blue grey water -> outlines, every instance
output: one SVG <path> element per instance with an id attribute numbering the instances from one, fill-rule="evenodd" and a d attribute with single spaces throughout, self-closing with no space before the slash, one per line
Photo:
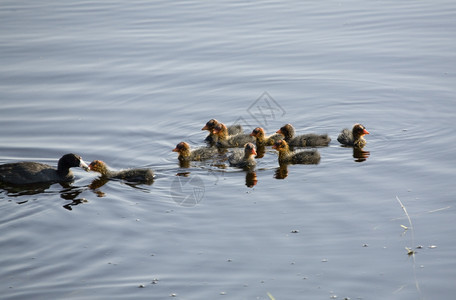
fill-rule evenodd
<path id="1" fill-rule="evenodd" d="M 157 177 L 152 185 L 132 185 L 117 180 L 95 187 L 97 175 L 74 168 L 76 178 L 70 187 L 54 184 L 39 191 L 0 189 L 0 298 L 4 299 L 271 299 L 451 299 L 456 294 L 455 217 L 455 146 L 456 82 L 456 3 L 452 1 L 215 1 L 13 1 L 2 1 L 0 8 L 0 164 L 28 160 L 55 165 L 62 154 L 75 152 L 88 162 L 99 158 L 115 169 L 146 167 L 154 169 Z M 252 175 L 228 166 L 218 160 L 194 163 L 187 169 L 180 168 L 173 149 L 179 141 L 188 141 L 192 147 L 204 146 L 205 131 L 200 130 L 211 117 L 228 124 L 241 123 L 246 131 L 262 125 L 269 134 L 292 122 L 298 133 L 328 133 L 332 139 L 330 147 L 320 148 L 321 162 L 317 165 L 294 165 L 278 170 L 277 154 L 269 147 Z M 363 159 L 337 142 L 337 133 L 359 121 L 370 131 Z M 407 247 L 416 253 L 409 256 Z"/>

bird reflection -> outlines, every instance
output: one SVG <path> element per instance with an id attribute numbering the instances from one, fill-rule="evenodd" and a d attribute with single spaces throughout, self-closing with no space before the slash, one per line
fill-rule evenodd
<path id="1" fill-rule="evenodd" d="M 76 206 L 80 204 L 88 202 L 87 201 L 87 200 L 83 198 L 78 198 L 78 197 L 85 189 L 85 188 L 69 186 L 60 192 L 60 197 L 65 200 L 69 200 L 73 202 L 63 205 L 64 208 L 71 211 L 73 206 Z"/>
<path id="2" fill-rule="evenodd" d="M 102 187 L 104 185 L 109 181 L 109 178 L 105 177 L 100 177 L 92 181 L 92 183 L 88 186 L 97 196 L 98 197 L 104 197 L 106 194 L 98 189 Z"/>
<path id="3" fill-rule="evenodd" d="M 8 197 L 17 197 L 30 195 L 34 195 L 46 192 L 54 183 L 50 182 L 19 185 L 8 184 L 1 182 L 0 184 L 0 188 L 6 191 Z M 88 201 L 83 198 L 77 198 L 87 187 L 75 187 L 70 184 L 73 182 L 60 182 L 58 183 L 63 189 L 59 192 L 61 198 L 65 200 L 69 200 L 73 202 L 63 205 L 64 208 L 68 210 L 72 210 L 72 207 Z M 16 202 L 19 204 L 23 204 L 28 202 L 28 200 L 24 201 Z"/>
<path id="4" fill-rule="evenodd" d="M 370 152 L 368 151 L 363 150 L 363 148 L 355 147 L 353 147 L 353 158 L 355 158 L 355 162 L 361 162 L 366 161 L 369 156 L 370 156 Z"/>
<path id="5" fill-rule="evenodd" d="M 145 184 L 149 185 L 152 183 L 136 182 L 130 182 L 125 180 L 115 179 L 110 178 L 103 176 L 100 177 L 92 181 L 92 183 L 88 186 L 97 196 L 98 197 L 105 197 L 106 195 L 107 194 L 100 190 L 99 189 L 111 180 L 116 181 L 122 181 L 122 183 L 136 189 L 143 190 L 147 191 L 147 189 L 141 187 Z"/>
<path id="6" fill-rule="evenodd" d="M 257 176 L 255 171 L 248 171 L 247 170 L 245 179 L 246 181 L 246 186 L 250 188 L 254 187 L 257 183 L 258 181 Z"/>
<path id="7" fill-rule="evenodd" d="M 70 203 L 62 206 L 66 209 L 71 211 L 73 206 L 74 206 L 84 203 L 88 202 L 87 200 L 82 198 L 83 199 L 75 199 Z"/>
<path id="8" fill-rule="evenodd" d="M 191 173 L 192 172 L 180 172 L 175 175 L 178 176 L 189 177 Z"/>
<path id="9" fill-rule="evenodd" d="M 287 163 L 283 163 L 278 165 L 280 166 L 276 169 L 275 173 L 274 178 L 279 179 L 285 179 L 288 175 L 288 165 Z"/>
<path id="10" fill-rule="evenodd" d="M 106 184 L 109 180 L 109 178 L 105 177 L 100 177 L 96 179 L 92 181 L 92 182 L 89 186 L 90 189 L 94 190 L 99 188 Z"/>
<path id="11" fill-rule="evenodd" d="M 33 195 L 43 193 L 48 189 L 49 189 L 51 185 L 56 184 L 52 182 L 37 183 L 29 184 L 23 184 L 19 185 L 6 183 L 4 182 L 0 182 L 0 189 L 6 190 L 8 197 L 17 197 L 27 195 Z M 67 188 L 71 187 L 71 182 L 58 182 L 63 188 Z M 21 203 L 28 202 L 26 201 Z"/>
<path id="12" fill-rule="evenodd" d="M 33 195 L 45 192 L 45 190 L 49 189 L 52 183 L 37 183 L 31 184 L 17 185 L 1 182 L 0 183 L 0 188 L 6 191 L 6 194 L 10 197 L 16 197 L 26 195 Z M 25 203 L 26 201 L 25 202 L 21 202 L 21 203 Z"/>

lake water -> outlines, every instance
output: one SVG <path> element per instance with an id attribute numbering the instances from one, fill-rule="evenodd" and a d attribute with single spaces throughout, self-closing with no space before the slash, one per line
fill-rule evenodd
<path id="1" fill-rule="evenodd" d="M 0 4 L 0 164 L 26 160 L 55 164 L 64 153 L 75 152 L 89 162 L 98 158 L 114 169 L 149 167 L 156 171 L 154 184 L 133 186 L 116 180 L 95 188 L 96 174 L 73 168 L 76 178 L 70 187 L 54 184 L 39 191 L 0 189 L 0 291 L 2 299 L 332 299 L 453 299 L 456 274 L 455 157 L 449 146 L 456 144 L 454 120 L 456 113 L 456 3 L 452 1 L 345 1 L 283 2 L 216 1 L 16 1 Z M 187 169 L 180 167 L 173 149 L 179 141 L 188 141 L 193 147 L 204 146 L 205 131 L 200 130 L 211 117 L 228 124 L 241 123 L 247 132 L 260 125 L 270 134 L 286 123 L 293 123 L 298 133 L 328 133 L 332 139 L 330 147 L 320 148 L 321 162 L 317 165 L 294 165 L 279 170 L 276 152 L 269 147 L 252 174 L 211 161 L 194 163 Z M 352 148 L 341 147 L 336 139 L 340 130 L 360 121 L 372 133 L 367 136 L 366 159 L 355 158 Z M 408 256 L 406 246 L 417 253 Z"/>

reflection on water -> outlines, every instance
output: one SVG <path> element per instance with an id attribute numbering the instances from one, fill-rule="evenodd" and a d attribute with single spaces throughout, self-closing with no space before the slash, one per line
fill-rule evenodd
<path id="1" fill-rule="evenodd" d="M 92 182 L 89 186 L 90 189 L 95 190 L 101 187 L 106 184 L 109 180 L 109 178 L 101 176 L 92 181 Z"/>
<path id="2" fill-rule="evenodd" d="M 254 187 L 257 184 L 258 180 L 257 175 L 255 171 L 248 171 L 247 170 L 245 179 L 246 183 L 246 186 L 250 188 Z"/>
<path id="3" fill-rule="evenodd" d="M 107 193 L 105 193 L 99 189 L 106 184 L 111 181 L 116 182 L 121 182 L 126 185 L 136 189 L 147 191 L 148 190 L 147 188 L 143 188 L 142 185 L 150 186 L 154 182 L 143 182 L 129 181 L 121 179 L 115 178 L 109 178 L 105 176 L 100 176 L 100 177 L 93 180 L 88 186 L 88 188 L 92 190 L 97 196 L 98 197 L 105 197 Z"/>
<path id="4" fill-rule="evenodd" d="M 0 183 L 0 188 L 6 191 L 7 196 L 12 197 L 18 197 L 30 195 L 35 195 L 39 194 L 46 193 L 52 185 L 60 185 L 63 189 L 58 192 L 61 198 L 62 199 L 72 201 L 71 203 L 63 205 L 64 209 L 72 210 L 71 207 L 88 201 L 82 198 L 77 200 L 77 198 L 80 194 L 88 188 L 84 186 L 72 186 L 70 182 L 48 183 L 41 183 L 18 185 L 13 185 L 1 182 Z M 15 203 L 19 204 L 23 204 L 28 202 L 28 200 L 20 201 Z"/>
<path id="5" fill-rule="evenodd" d="M 70 200 L 74 202 L 63 207 L 67 208 L 85 202 L 87 202 L 76 198 L 83 192 L 88 189 L 92 190 L 98 197 L 104 197 L 106 194 L 99 189 L 110 181 L 116 181 L 123 182 L 124 184 L 136 189 L 147 190 L 141 187 L 141 185 L 150 185 L 153 183 L 135 182 L 130 182 L 119 179 L 109 178 L 104 176 L 100 176 L 92 181 L 88 186 L 72 186 L 72 182 L 46 183 L 40 183 L 17 185 L 1 182 L 0 183 L 0 189 L 5 191 L 8 197 L 18 197 L 30 195 L 35 195 L 45 193 L 49 190 L 52 185 L 60 185 L 63 189 L 59 191 L 60 197 L 65 200 Z M 18 202 L 16 203 L 22 204 L 27 202 L 27 200 Z M 188 176 L 189 172 L 184 176 Z"/>
<path id="6" fill-rule="evenodd" d="M 364 148 L 354 147 L 353 148 L 353 158 L 355 158 L 355 162 L 363 162 L 367 160 L 367 159 L 370 155 L 370 151 L 366 151 L 362 149 Z"/>
<path id="7" fill-rule="evenodd" d="M 86 199 L 82 198 L 78 199 L 76 199 L 70 200 L 73 202 L 63 205 L 63 209 L 64 208 L 70 211 L 73 210 L 73 207 L 81 204 L 89 202 Z"/>
<path id="8" fill-rule="evenodd" d="M 282 163 L 284 164 L 280 164 L 278 168 L 275 171 L 274 178 L 279 179 L 283 179 L 287 178 L 288 174 L 288 165 L 290 164 Z"/>
<path id="9" fill-rule="evenodd" d="M 77 198 L 82 192 L 86 190 L 86 187 L 68 187 L 60 191 L 60 196 L 62 199 L 69 200 L 73 200 Z"/>
<path id="10" fill-rule="evenodd" d="M 189 177 L 191 173 L 192 172 L 180 172 L 175 175 L 178 176 Z"/>
<path id="11" fill-rule="evenodd" d="M 352 149 L 352 155 L 354 159 L 355 162 L 364 162 L 368 159 L 370 155 L 370 151 L 365 150 L 362 148 L 354 146 L 349 146 L 341 145 L 342 148 L 347 148 Z"/>
<path id="12" fill-rule="evenodd" d="M 0 182 L 0 189 L 5 190 L 8 196 L 13 197 L 17 197 L 27 195 L 33 195 L 43 193 L 47 190 L 54 184 L 58 184 L 64 188 L 68 188 L 71 187 L 71 182 L 65 182 L 55 183 L 49 182 L 29 184 L 17 185 L 6 183 L 4 182 Z"/>
<path id="13" fill-rule="evenodd" d="M 105 177 L 100 177 L 90 182 L 92 183 L 88 186 L 97 196 L 98 197 L 104 197 L 106 194 L 100 190 L 99 189 L 109 181 L 109 179 Z"/>

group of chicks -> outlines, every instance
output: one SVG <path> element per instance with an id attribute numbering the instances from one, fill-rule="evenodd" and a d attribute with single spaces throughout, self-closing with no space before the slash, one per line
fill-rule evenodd
<path id="1" fill-rule="evenodd" d="M 317 147 L 328 146 L 331 140 L 327 134 L 307 134 L 295 136 L 295 132 L 292 124 L 287 124 L 282 127 L 274 134 L 267 137 L 262 127 L 257 127 L 249 134 L 244 133 L 241 125 L 228 126 L 212 118 L 202 129 L 210 131 L 205 140 L 209 146 L 191 150 L 189 143 L 181 142 L 172 150 L 179 153 L 178 158 L 183 167 L 189 166 L 189 161 L 200 161 L 213 158 L 221 153 L 226 152 L 226 148 L 232 148 L 243 147 L 244 149 L 236 149 L 229 154 L 228 158 L 229 166 L 252 169 L 256 164 L 255 158 L 262 158 L 267 145 L 278 151 L 278 160 L 280 165 L 290 164 L 318 164 L 320 160 L 320 154 L 316 149 L 310 150 L 292 151 L 293 147 Z M 50 182 L 69 182 L 74 178 L 70 168 L 79 167 L 100 173 L 103 179 L 120 179 L 132 182 L 151 184 L 154 178 L 154 172 L 150 169 L 131 169 L 119 171 L 111 171 L 103 161 L 94 160 L 88 166 L 79 155 L 70 153 L 63 156 L 58 162 L 57 168 L 39 162 L 19 162 L 0 165 L 0 186 L 5 184 L 22 185 Z M 364 136 L 369 133 L 362 124 L 355 124 L 351 130 L 345 128 L 340 134 L 337 139 L 342 145 L 351 146 L 355 149 L 362 149 L 366 143 Z"/>
<path id="2" fill-rule="evenodd" d="M 294 128 L 290 123 L 283 126 L 273 135 L 266 136 L 264 129 L 260 127 L 255 128 L 250 134 L 244 133 L 241 125 L 228 126 L 214 119 L 210 119 L 202 129 L 209 131 L 209 135 L 205 139 L 209 146 L 191 150 L 189 144 L 185 142 L 180 142 L 172 151 L 177 152 L 179 161 L 184 165 L 190 161 L 200 161 L 213 158 L 224 149 L 231 148 L 244 147 L 244 150 L 235 149 L 228 157 L 228 161 L 231 167 L 252 168 L 256 165 L 255 157 L 259 158 L 263 157 L 266 146 L 272 146 L 272 148 L 278 151 L 278 160 L 279 164 L 318 164 L 320 160 L 320 154 L 316 149 L 299 151 L 293 151 L 293 147 L 321 147 L 328 146 L 331 140 L 327 134 L 315 134 L 311 133 L 296 136 Z M 342 144 L 348 146 L 363 148 L 366 143 L 364 136 L 369 133 L 362 124 L 355 124 L 351 130 L 347 129 L 342 130 L 337 140 Z"/>

